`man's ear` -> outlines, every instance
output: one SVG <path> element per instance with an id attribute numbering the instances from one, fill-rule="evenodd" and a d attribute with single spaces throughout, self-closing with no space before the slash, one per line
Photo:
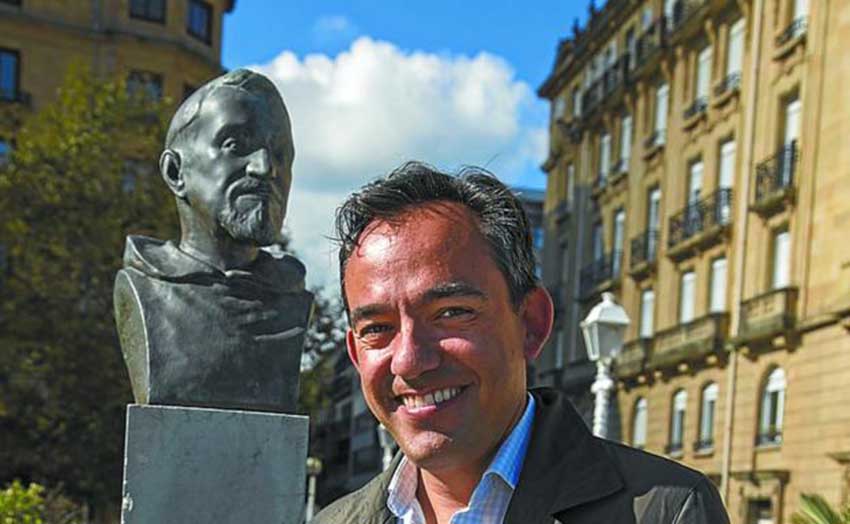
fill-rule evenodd
<path id="1" fill-rule="evenodd" d="M 159 164 L 161 175 L 169 188 L 178 198 L 185 198 L 185 183 L 183 179 L 181 167 L 182 161 L 180 154 L 171 149 L 166 149 L 162 154 L 160 158 Z"/>
<path id="2" fill-rule="evenodd" d="M 554 308 L 552 300 L 545 288 L 537 286 L 526 295 L 522 309 L 522 316 L 526 332 L 523 351 L 527 362 L 531 362 L 538 357 L 552 329 L 554 313 Z"/>
<path id="3" fill-rule="evenodd" d="M 354 335 L 353 331 L 349 327 L 346 334 L 346 343 L 347 351 L 349 358 L 354 366 L 359 372 L 359 362 L 354 339 Z"/>

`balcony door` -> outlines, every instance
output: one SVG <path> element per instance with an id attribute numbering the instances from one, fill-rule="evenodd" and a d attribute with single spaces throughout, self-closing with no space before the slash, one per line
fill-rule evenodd
<path id="1" fill-rule="evenodd" d="M 666 134 L 668 106 L 669 87 L 666 83 L 659 86 L 656 92 L 655 123 L 656 141 L 656 145 L 664 144 L 666 140 Z"/>
<path id="2" fill-rule="evenodd" d="M 795 160 L 795 149 L 799 147 L 799 141 L 801 121 L 802 104 L 798 97 L 790 101 L 785 105 L 784 123 L 784 144 L 781 174 L 781 178 L 782 188 L 790 184 L 793 171 L 793 164 Z"/>
<path id="3" fill-rule="evenodd" d="M 701 197 L 704 168 L 703 162 L 700 160 L 691 164 L 689 172 L 687 199 L 687 205 L 685 231 L 686 237 L 690 237 L 703 229 L 702 221 L 703 217 L 700 208 L 698 204 Z"/>
<path id="4" fill-rule="evenodd" d="M 728 140 L 721 145 L 719 166 L 718 187 L 722 190 L 732 189 L 734 182 L 736 154 L 736 145 L 734 140 Z M 719 210 L 721 223 L 728 223 L 731 216 L 731 195 L 726 191 L 724 191 L 720 198 L 719 204 L 721 206 Z"/>
<path id="5" fill-rule="evenodd" d="M 701 50 L 698 56 L 695 101 L 707 102 L 710 88 L 712 59 L 713 55 L 711 45 Z"/>
<path id="6" fill-rule="evenodd" d="M 615 277 L 620 275 L 622 257 L 625 231 L 625 211 L 621 209 L 616 212 L 614 223 L 612 261 L 612 273 Z"/>
<path id="7" fill-rule="evenodd" d="M 679 323 L 683 324 L 691 322 L 694 318 L 695 314 L 695 302 L 696 280 L 696 275 L 694 271 L 688 271 L 682 275 L 680 285 Z"/>
<path id="8" fill-rule="evenodd" d="M 658 236 L 660 229 L 660 206 L 661 192 L 660 188 L 654 188 L 649 192 L 648 203 L 646 253 L 648 260 L 655 260 L 655 256 L 657 248 Z"/>

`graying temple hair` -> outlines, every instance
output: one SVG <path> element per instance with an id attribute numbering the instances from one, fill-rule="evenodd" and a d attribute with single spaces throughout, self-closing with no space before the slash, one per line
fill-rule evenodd
<path id="1" fill-rule="evenodd" d="M 272 82 L 263 75 L 247 69 L 237 69 L 211 80 L 199 88 L 193 93 L 181 104 L 170 123 L 165 140 L 165 148 L 170 150 L 176 142 L 183 138 L 190 126 L 197 118 L 206 99 L 218 89 L 226 87 L 245 91 L 269 100 L 277 100 L 286 119 L 286 128 L 291 128 L 290 118 L 280 93 Z M 289 158 L 293 158 L 290 153 Z"/>

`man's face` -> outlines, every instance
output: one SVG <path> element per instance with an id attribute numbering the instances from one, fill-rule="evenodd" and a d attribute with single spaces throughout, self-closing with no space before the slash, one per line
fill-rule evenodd
<path id="1" fill-rule="evenodd" d="M 351 315 L 351 328 L 347 334 L 348 353 L 359 372 L 364 396 L 373 413 L 389 429 L 407 457 L 428 470 L 451 469 L 485 463 L 525 408 L 525 359 L 534 357 L 539 347 L 529 343 L 526 301 L 517 310 L 511 303 L 507 283 L 492 258 L 473 214 L 460 204 L 439 202 L 416 207 L 394 222 L 375 221 L 365 229 L 345 268 L 345 290 Z"/>
<path id="2" fill-rule="evenodd" d="M 279 106 L 255 95 L 235 88 L 224 87 L 216 90 L 205 100 L 197 120 L 191 124 L 196 129 L 196 137 L 185 140 L 182 170 L 187 199 L 194 212 L 204 216 L 206 223 L 216 224 L 227 234 L 237 241 L 259 245 L 268 245 L 278 240 L 285 215 L 288 195 L 291 184 L 291 137 L 285 114 Z"/>

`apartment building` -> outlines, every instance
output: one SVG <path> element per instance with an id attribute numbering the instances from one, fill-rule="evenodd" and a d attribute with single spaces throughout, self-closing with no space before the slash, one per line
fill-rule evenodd
<path id="1" fill-rule="evenodd" d="M 221 73 L 221 40 L 223 16 L 234 9 L 235 0 L 98 0 L 76 1 L 52 0 L 0 0 L 0 162 L 13 146 L 16 131 L 29 114 L 51 101 L 62 82 L 69 65 L 77 63 L 89 66 L 95 74 L 125 76 L 130 88 L 142 90 L 157 98 L 164 96 L 178 102 L 198 86 Z"/>
<path id="2" fill-rule="evenodd" d="M 577 324 L 604 291 L 613 291 L 632 319 L 625 345 L 615 365 L 618 385 L 615 414 L 621 440 L 704 471 L 717 483 L 735 523 L 788 523 L 802 493 L 817 492 L 835 504 L 847 502 L 850 485 L 850 358 L 850 245 L 846 240 L 850 217 L 850 98 L 846 89 L 850 76 L 850 3 L 831 0 L 610 0 L 559 45 L 554 67 L 538 94 L 551 101 L 550 154 L 542 168 L 548 173 L 543 276 L 557 304 L 556 330 L 537 368 L 538 380 L 564 388 L 586 409 L 593 369 L 588 363 Z"/>

